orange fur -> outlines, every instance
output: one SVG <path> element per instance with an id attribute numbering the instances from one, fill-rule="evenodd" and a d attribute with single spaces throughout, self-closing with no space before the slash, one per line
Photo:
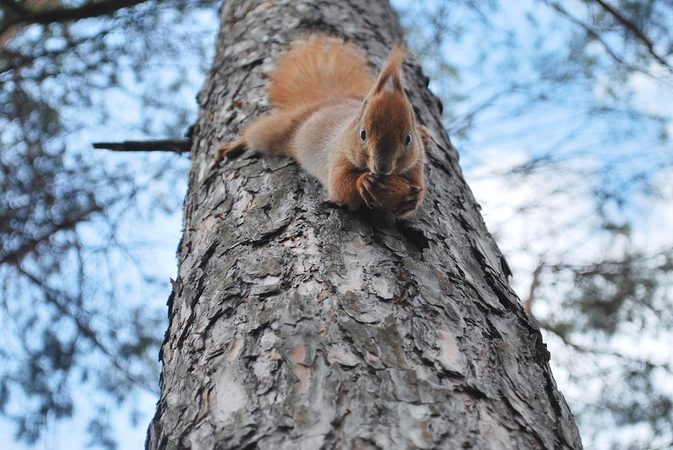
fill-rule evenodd
<path id="1" fill-rule="evenodd" d="M 401 46 L 394 46 L 376 80 L 368 70 L 364 53 L 351 44 L 325 35 L 315 35 L 293 43 L 290 50 L 282 54 L 270 78 L 269 97 L 276 111 L 252 124 L 237 142 L 221 146 L 216 153 L 216 160 L 235 156 L 248 149 L 258 152 L 293 156 L 310 173 L 320 179 L 327 188 L 330 199 L 354 209 L 364 206 L 385 209 L 404 217 L 414 212 L 420 204 L 423 194 L 424 147 L 430 139 L 426 130 L 417 124 L 413 110 L 404 91 L 401 66 L 408 52 Z"/>
<path id="2" fill-rule="evenodd" d="M 392 48 L 390 53 L 384 66 L 381 70 L 378 78 L 374 87 L 373 93 L 377 94 L 383 91 L 388 81 L 390 80 L 393 86 L 393 91 L 398 92 L 403 92 L 403 85 L 401 77 L 401 67 L 403 62 L 407 55 L 407 51 L 404 47 L 397 45 Z"/>
<path id="3" fill-rule="evenodd" d="M 349 97 L 361 99 L 367 95 L 373 84 L 374 80 L 368 68 L 365 54 L 355 46 L 342 40 L 324 35 L 313 35 L 293 43 L 290 50 L 281 54 L 274 70 L 269 76 L 271 83 L 268 93 L 271 104 L 280 109 L 288 110 L 334 97 Z"/>

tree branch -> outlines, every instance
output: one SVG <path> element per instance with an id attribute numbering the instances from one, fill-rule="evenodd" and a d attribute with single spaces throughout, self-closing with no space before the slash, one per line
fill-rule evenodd
<path id="1" fill-rule="evenodd" d="M 7 14 L 0 23 L 0 36 L 13 25 L 20 24 L 48 24 L 58 22 L 65 22 L 106 15 L 110 15 L 121 9 L 133 6 L 137 4 L 145 2 L 147 0 L 104 0 L 96 2 L 89 2 L 80 7 L 74 8 L 63 7 L 45 8 L 34 10 L 29 9 L 10 0 L 0 0 L 0 4 L 5 7 L 14 11 L 14 14 Z"/>
<path id="2" fill-rule="evenodd" d="M 540 261 L 533 273 L 533 279 L 531 283 L 528 296 L 524 303 L 524 309 L 528 314 L 529 316 L 533 317 L 532 310 L 532 306 L 536 297 L 536 291 L 540 284 L 540 279 L 541 273 L 544 267 L 544 262 Z"/>
<path id="3" fill-rule="evenodd" d="M 80 223 L 89 219 L 92 214 L 104 210 L 100 206 L 94 205 L 90 210 L 74 212 L 66 217 L 68 218 L 61 223 L 53 223 L 51 228 L 34 238 L 25 240 L 23 244 L 16 249 L 8 253 L 4 254 L 0 251 L 0 264 L 5 264 L 18 265 L 26 255 L 34 251 L 40 243 L 47 241 L 58 232 L 65 230 L 74 229 Z"/>
<path id="4" fill-rule="evenodd" d="M 633 33 L 646 47 L 651 56 L 653 57 L 662 65 L 673 71 L 673 68 L 659 55 L 658 55 L 654 49 L 654 45 L 651 41 L 635 23 L 624 16 L 609 4 L 602 0 L 593 0 L 597 3 L 627 29 Z"/>
<path id="5" fill-rule="evenodd" d="M 17 2 L 13 0 L 0 0 L 0 6 L 7 9 L 12 10 L 16 14 L 24 14 L 29 13 L 29 11 L 24 4 Z"/>
<path id="6" fill-rule="evenodd" d="M 652 78 L 657 78 L 644 68 L 640 68 L 633 65 L 628 62 L 614 51 L 603 37 L 599 33 L 598 31 L 591 26 L 583 22 L 561 6 L 556 2 L 548 2 L 546 3 L 559 13 L 564 16 L 571 22 L 583 28 L 588 34 L 590 36 L 594 38 L 599 42 L 600 42 L 607 54 L 611 56 L 616 62 L 622 65 L 629 70 L 639 72 Z"/>
<path id="7" fill-rule="evenodd" d="M 93 143 L 93 147 L 99 149 L 106 149 L 116 151 L 170 151 L 180 154 L 190 152 L 191 146 L 191 140 L 185 140 L 177 139 L 175 140 L 138 141 L 127 141 L 119 143 Z"/>
<path id="8" fill-rule="evenodd" d="M 112 350 L 100 339 L 98 334 L 90 325 L 90 320 L 86 317 L 87 313 L 82 309 L 73 311 L 68 305 L 77 304 L 73 299 L 61 292 L 48 286 L 36 276 L 20 266 L 16 266 L 17 270 L 30 281 L 36 285 L 43 292 L 48 303 L 52 304 L 60 314 L 71 319 L 76 327 L 80 335 L 87 339 L 107 357 L 114 367 L 115 367 L 130 381 L 136 385 L 141 387 L 149 392 L 155 393 L 157 389 L 151 382 L 134 374 L 127 359 L 121 357 Z"/>

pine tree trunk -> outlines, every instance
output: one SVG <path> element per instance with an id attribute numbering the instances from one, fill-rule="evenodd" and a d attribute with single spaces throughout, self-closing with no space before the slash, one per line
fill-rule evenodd
<path id="1" fill-rule="evenodd" d="M 279 52 L 292 40 L 310 31 L 326 31 L 355 41 L 369 53 L 372 66 L 380 66 L 393 43 L 402 41 L 402 31 L 388 3 L 382 0 L 282 1 L 242 0 L 225 2 L 213 68 L 199 97 L 201 112 L 195 134 L 183 237 L 178 253 L 179 272 L 169 304 L 170 324 L 160 356 L 163 363 L 161 398 L 148 432 L 148 449 L 205 448 L 444 448 L 543 449 L 582 448 L 577 427 L 564 399 L 557 389 L 548 364 L 549 356 L 537 326 L 528 318 L 508 284 L 506 263 L 485 227 L 478 206 L 461 175 L 457 155 L 440 123 L 441 104 L 426 88 L 427 80 L 413 60 L 405 64 L 405 85 L 419 119 L 430 131 L 432 144 L 427 153 L 426 193 L 420 212 L 406 222 L 378 213 L 353 213 L 327 201 L 323 188 L 288 158 L 245 155 L 218 168 L 214 164 L 214 150 L 220 143 L 233 141 L 252 119 L 268 110 L 265 76 Z"/>

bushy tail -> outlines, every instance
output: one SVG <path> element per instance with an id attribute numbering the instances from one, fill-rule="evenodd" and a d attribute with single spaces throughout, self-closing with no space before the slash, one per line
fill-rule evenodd
<path id="1" fill-rule="evenodd" d="M 281 55 L 273 72 L 269 75 L 271 82 L 268 92 L 271 103 L 279 109 L 288 110 L 334 97 L 350 97 L 364 99 L 371 89 L 375 81 L 367 66 L 366 55 L 354 45 L 345 42 L 341 39 L 321 34 L 311 36 L 294 42 L 289 50 Z"/>

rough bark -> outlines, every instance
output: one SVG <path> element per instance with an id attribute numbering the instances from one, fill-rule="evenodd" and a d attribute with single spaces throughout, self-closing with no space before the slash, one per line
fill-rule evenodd
<path id="1" fill-rule="evenodd" d="M 420 121 L 429 129 L 433 142 L 427 153 L 427 193 L 418 214 L 406 222 L 384 214 L 353 213 L 327 201 L 322 186 L 287 158 L 246 155 L 219 168 L 213 164 L 214 149 L 221 143 L 234 140 L 252 119 L 267 110 L 265 75 L 280 50 L 305 32 L 320 30 L 350 38 L 368 51 L 372 65 L 379 68 L 392 44 L 403 40 L 396 18 L 385 0 L 226 1 L 221 14 L 222 27 L 213 67 L 199 98 L 201 112 L 194 138 L 189 192 L 185 204 L 185 231 L 179 250 L 179 275 L 169 302 L 170 324 L 162 350 L 162 395 L 148 433 L 147 448 L 494 448 L 546 449 L 581 448 L 579 433 L 563 396 L 558 392 L 548 364 L 549 354 L 539 332 L 508 285 L 506 263 L 484 225 L 479 208 L 462 177 L 457 156 L 440 121 L 441 103 L 426 89 L 427 80 L 413 60 L 405 64 L 405 85 Z"/>

